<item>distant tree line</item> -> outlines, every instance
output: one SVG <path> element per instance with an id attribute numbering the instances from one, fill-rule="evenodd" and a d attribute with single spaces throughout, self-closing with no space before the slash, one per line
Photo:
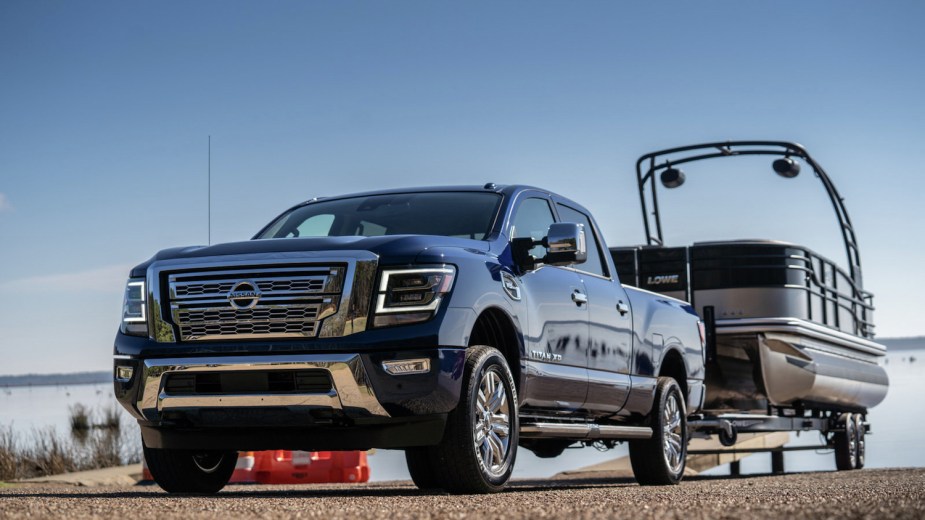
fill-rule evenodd
<path id="1" fill-rule="evenodd" d="M 14 375 L 0 375 L 0 386 L 14 387 L 15 386 L 40 386 L 73 385 L 111 383 L 113 374 L 109 371 L 99 371 L 97 372 L 81 372 L 65 374 L 36 374 Z"/>
<path id="2" fill-rule="evenodd" d="M 875 341 L 884 344 L 888 350 L 904 350 L 925 349 L 925 336 L 920 336 L 918 337 L 892 338 L 876 338 Z"/>

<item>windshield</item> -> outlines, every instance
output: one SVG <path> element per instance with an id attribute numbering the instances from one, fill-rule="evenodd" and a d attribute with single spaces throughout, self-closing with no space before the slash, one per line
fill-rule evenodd
<path id="1" fill-rule="evenodd" d="M 329 236 L 374 236 L 408 234 L 438 235 L 482 240 L 489 233 L 501 199 L 500 194 L 483 192 L 429 192 L 376 195 L 315 202 L 295 209 L 281 216 L 256 238 L 324 237 Z"/>

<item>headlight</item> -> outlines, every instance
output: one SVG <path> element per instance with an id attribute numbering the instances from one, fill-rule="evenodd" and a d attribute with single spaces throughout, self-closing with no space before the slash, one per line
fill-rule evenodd
<path id="1" fill-rule="evenodd" d="M 435 268 L 394 269 L 383 271 L 377 297 L 374 326 L 381 327 L 421 322 L 432 318 L 439 307 L 443 296 L 450 292 L 455 276 L 455 268 L 450 266 Z"/>
<path id="2" fill-rule="evenodd" d="M 130 279 L 126 286 L 123 303 L 121 331 L 125 334 L 137 336 L 148 336 L 148 331 L 146 317 L 146 300 L 145 281 L 142 279 Z"/>

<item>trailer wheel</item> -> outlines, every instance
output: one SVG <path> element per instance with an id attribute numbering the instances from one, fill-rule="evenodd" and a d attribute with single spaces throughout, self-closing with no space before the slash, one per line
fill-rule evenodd
<path id="1" fill-rule="evenodd" d="M 864 467 L 865 463 L 865 453 L 866 449 L 865 440 L 866 433 L 864 423 L 863 414 L 855 414 L 854 418 L 856 433 L 856 459 L 855 468 L 860 469 Z"/>
<path id="2" fill-rule="evenodd" d="M 516 456 L 519 434 L 518 405 L 514 381 L 504 356 L 497 349 L 487 346 L 472 346 L 467 350 L 461 399 L 456 409 L 449 414 L 443 439 L 439 444 L 426 450 L 432 455 L 431 466 L 438 486 L 452 493 L 489 493 L 503 490 L 512 473 Z"/>
<path id="3" fill-rule="evenodd" d="M 722 446 L 729 447 L 733 446 L 737 443 L 738 435 L 737 429 L 732 425 L 727 432 L 727 428 L 721 428 L 718 432 L 718 438 Z"/>
<path id="4" fill-rule="evenodd" d="M 206 450 L 202 451 L 171 449 L 153 449 L 143 445 L 143 452 L 148 468 L 157 484 L 168 493 L 209 494 L 217 493 L 229 482 L 237 463 L 238 455 L 236 451 L 218 450 Z"/>
<path id="5" fill-rule="evenodd" d="M 677 382 L 671 377 L 660 377 L 657 384 L 651 423 L 653 434 L 652 439 L 630 441 L 629 448 L 631 463 L 636 481 L 642 485 L 670 485 L 679 483 L 683 476 L 686 463 L 687 445 L 687 421 L 684 397 Z"/>
<path id="6" fill-rule="evenodd" d="M 834 433 L 833 438 L 835 450 L 836 468 L 840 471 L 851 470 L 857 468 L 858 440 L 857 425 L 852 414 L 844 413 L 838 418 L 838 427 L 843 431 L 838 431 Z"/>

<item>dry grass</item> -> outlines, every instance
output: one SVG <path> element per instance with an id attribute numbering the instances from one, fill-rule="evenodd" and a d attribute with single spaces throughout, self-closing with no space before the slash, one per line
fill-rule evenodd
<path id="1" fill-rule="evenodd" d="M 88 432 L 91 427 L 91 423 L 90 412 L 86 406 L 78 403 L 70 407 L 70 426 L 72 433 L 77 434 L 80 432 Z"/>
<path id="2" fill-rule="evenodd" d="M 12 426 L 0 431 L 0 481 L 9 479 L 8 475 L 15 475 L 18 467 L 14 440 L 12 430 Z"/>
<path id="3" fill-rule="evenodd" d="M 101 421 L 95 421 L 95 415 L 82 405 L 76 405 L 71 410 L 71 438 L 60 434 L 52 428 L 34 430 L 27 441 L 20 440 L 10 427 L 0 430 L 0 481 L 21 479 L 135 463 L 141 461 L 140 431 L 134 423 L 123 429 L 118 410 L 114 407 L 100 412 Z"/>
<path id="4" fill-rule="evenodd" d="M 119 430 L 121 426 L 121 417 L 120 410 L 114 405 L 111 406 L 103 410 L 101 414 L 102 416 L 102 422 L 100 423 L 100 427 L 112 430 Z"/>

